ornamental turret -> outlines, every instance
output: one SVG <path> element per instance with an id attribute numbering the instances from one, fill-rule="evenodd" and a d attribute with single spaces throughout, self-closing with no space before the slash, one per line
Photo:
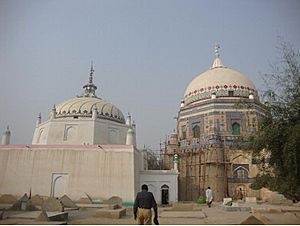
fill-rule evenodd
<path id="1" fill-rule="evenodd" d="M 36 127 L 37 127 L 41 124 L 42 116 L 41 118 L 41 113 L 39 113 L 36 121 Z"/>
<path id="2" fill-rule="evenodd" d="M 3 132 L 2 137 L 1 144 L 4 145 L 9 145 L 10 143 L 11 131 L 10 133 L 9 126 L 7 126 L 6 130 Z"/>

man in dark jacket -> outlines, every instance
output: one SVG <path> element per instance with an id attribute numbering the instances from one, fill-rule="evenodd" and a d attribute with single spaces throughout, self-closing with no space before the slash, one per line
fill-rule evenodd
<path id="1" fill-rule="evenodd" d="M 157 204 L 153 195 L 151 192 L 148 192 L 148 187 L 145 183 L 143 186 L 142 184 L 142 191 L 137 194 L 134 205 L 134 217 L 135 221 L 136 219 L 138 220 L 138 224 L 145 224 L 150 225 L 152 224 L 151 220 L 152 216 L 151 209 L 152 207 L 154 211 L 154 224 L 158 224 Z"/>

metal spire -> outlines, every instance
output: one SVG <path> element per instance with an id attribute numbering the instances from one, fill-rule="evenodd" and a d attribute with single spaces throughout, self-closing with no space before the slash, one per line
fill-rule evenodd
<path id="1" fill-rule="evenodd" d="M 219 58 L 220 56 L 220 45 L 216 43 L 215 46 L 215 54 L 216 58 Z"/>
<path id="2" fill-rule="evenodd" d="M 93 61 L 91 61 L 91 66 L 89 78 L 88 84 L 87 82 L 83 87 L 85 90 L 84 89 L 84 94 L 81 96 L 88 97 L 96 97 L 95 90 L 96 92 L 97 86 L 93 84 L 93 78 L 94 70 Z"/>
<path id="3" fill-rule="evenodd" d="M 90 72 L 89 83 L 91 83 L 92 85 L 93 81 L 93 76 L 94 70 L 93 65 L 93 61 L 91 61 L 91 67 Z"/>

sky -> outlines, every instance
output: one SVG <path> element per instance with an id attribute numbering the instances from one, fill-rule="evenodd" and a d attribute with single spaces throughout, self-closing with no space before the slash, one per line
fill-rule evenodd
<path id="1" fill-rule="evenodd" d="M 214 45 L 218 43 L 223 64 L 244 74 L 253 81 L 260 92 L 266 87 L 260 75 L 270 72 L 270 65 L 279 61 L 280 54 L 277 49 L 279 37 L 293 44 L 296 49 L 300 50 L 300 0 L 288 0 L 217 1 L 185 0 L 69 0 L 0 0 L 0 133 L 10 126 L 12 144 L 31 144 L 37 116 L 40 111 L 44 122 L 47 118 L 52 106 L 83 93 L 82 85 L 88 80 L 91 61 L 93 61 L 95 72 L 94 83 L 98 86 L 97 95 L 115 105 L 126 115 L 129 111 L 137 125 L 137 147 L 159 148 L 160 139 L 162 140 L 175 129 L 177 116 L 181 99 L 187 86 L 191 80 L 211 67 L 214 57 Z"/>

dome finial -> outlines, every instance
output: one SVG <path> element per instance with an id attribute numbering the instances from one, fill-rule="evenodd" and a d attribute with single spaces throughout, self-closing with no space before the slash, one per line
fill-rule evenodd
<path id="1" fill-rule="evenodd" d="M 92 85 L 93 81 L 93 74 L 94 72 L 93 61 L 91 61 L 91 67 L 90 72 L 89 83 L 91 83 Z"/>
<path id="2" fill-rule="evenodd" d="M 214 68 L 224 67 L 224 66 L 220 58 L 220 45 L 216 43 L 215 46 L 215 59 L 211 68 L 213 69 Z"/>
<path id="3" fill-rule="evenodd" d="M 96 92 L 97 86 L 93 84 L 93 78 L 94 70 L 93 61 L 91 61 L 91 66 L 89 78 L 88 84 L 87 82 L 83 87 L 85 90 L 83 95 L 81 96 L 88 97 L 96 97 L 95 90 Z"/>
<path id="4" fill-rule="evenodd" d="M 220 46 L 217 42 L 215 45 L 215 54 L 216 58 L 219 58 L 220 56 Z"/>

